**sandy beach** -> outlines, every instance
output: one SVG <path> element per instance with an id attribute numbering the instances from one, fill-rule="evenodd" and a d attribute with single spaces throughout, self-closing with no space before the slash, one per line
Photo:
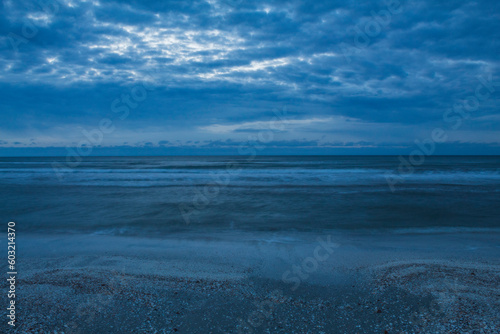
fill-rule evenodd
<path id="1" fill-rule="evenodd" d="M 3 287 L 0 296 L 2 334 L 500 334 L 500 1 L 458 1 L 208 0 L 6 0 L 0 2 L 0 241 Z"/>
<path id="2" fill-rule="evenodd" d="M 18 317 L 15 331 L 21 333 L 348 333 L 498 333 L 500 326 L 500 270 L 498 233 L 477 233 L 391 234 L 301 233 L 234 233 L 195 234 L 180 234 L 159 238 L 122 237 L 99 235 L 23 235 L 18 238 Z"/>

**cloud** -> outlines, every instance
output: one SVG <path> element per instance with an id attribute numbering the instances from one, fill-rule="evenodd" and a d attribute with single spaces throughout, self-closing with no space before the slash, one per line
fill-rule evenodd
<path id="1" fill-rule="evenodd" d="M 293 113 L 286 136 L 287 140 L 345 136 L 344 141 L 356 140 L 382 144 L 386 140 L 403 143 L 412 142 L 415 137 L 443 124 L 443 112 L 475 92 L 480 76 L 485 77 L 490 73 L 499 81 L 500 5 L 497 1 L 392 1 L 401 9 L 390 16 L 388 24 L 382 21 L 389 8 L 386 1 L 339 1 L 271 0 L 264 2 L 246 0 L 146 1 L 54 1 L 44 8 L 36 2 L 7 0 L 0 3 L 0 86 L 2 101 L 0 132 L 5 141 L 27 143 L 43 146 L 70 144 L 81 139 L 81 129 L 93 129 L 102 118 L 115 116 L 110 110 L 111 102 L 146 81 L 152 87 L 146 99 L 124 119 L 116 122 L 117 132 L 106 137 L 103 144 L 115 145 L 125 136 L 133 137 L 130 142 L 154 143 L 160 140 L 161 133 L 168 133 L 167 140 L 175 143 L 175 136 L 184 140 L 239 140 L 248 133 L 269 125 L 273 109 L 288 105 Z M 464 123 L 468 140 L 491 139 L 488 133 L 500 130 L 499 86 Z M 359 45 L 364 37 L 369 43 Z M 371 23 L 375 30 L 367 30 Z"/>
<path id="2" fill-rule="evenodd" d="M 284 129 L 294 129 L 309 125 L 313 125 L 316 123 L 332 122 L 333 118 L 315 118 L 299 120 L 281 120 L 277 118 L 270 121 L 265 121 L 245 122 L 243 123 L 226 125 L 216 124 L 200 127 L 200 130 L 216 133 L 245 132 L 245 131 L 250 132 L 262 130 L 263 131 L 287 131 Z M 344 121 L 343 117 L 340 121 Z"/>

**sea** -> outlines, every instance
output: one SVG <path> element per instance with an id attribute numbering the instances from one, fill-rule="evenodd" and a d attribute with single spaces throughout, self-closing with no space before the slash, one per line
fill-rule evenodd
<path id="1" fill-rule="evenodd" d="M 0 217 L 5 221 L 15 221 L 18 229 L 35 233 L 86 233 L 120 235 L 162 236 L 181 232 L 214 233 L 233 231 L 301 232 L 330 230 L 393 233 L 431 233 L 451 231 L 483 231 L 500 229 L 500 156 L 430 156 L 415 164 L 396 156 L 166 156 L 162 157 L 86 157 L 78 161 L 67 161 L 65 157 L 0 158 Z"/>

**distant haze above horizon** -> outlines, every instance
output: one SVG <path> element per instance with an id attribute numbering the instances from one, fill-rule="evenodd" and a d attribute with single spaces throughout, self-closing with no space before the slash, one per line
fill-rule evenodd
<path id="1" fill-rule="evenodd" d="M 0 118 L 0 156 L 69 155 L 68 146 L 79 156 L 104 155 L 164 155 L 233 154 L 248 155 L 250 151 L 263 155 L 282 154 L 411 154 L 415 149 L 429 154 L 500 154 L 500 3 L 496 1 L 298 1 L 207 0 L 203 1 L 79 1 L 75 0 L 19 1 L 0 1 Z"/>

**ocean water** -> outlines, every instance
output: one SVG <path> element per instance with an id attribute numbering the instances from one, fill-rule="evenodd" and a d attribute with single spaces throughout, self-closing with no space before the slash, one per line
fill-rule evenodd
<path id="1" fill-rule="evenodd" d="M 424 164 L 402 174 L 398 170 L 400 162 L 396 156 L 259 156 L 252 158 L 238 156 L 204 157 L 87 157 L 72 169 L 67 166 L 64 158 L 0 158 L 0 211 L 3 221 L 16 221 L 18 228 L 27 231 L 40 233 L 63 232 L 127 235 L 159 235 L 185 231 L 317 231 L 326 229 L 395 232 L 429 232 L 455 230 L 469 231 L 500 228 L 500 157 L 471 157 L 435 156 L 426 158 Z M 390 174 L 398 180 L 394 190 L 389 185 L 387 179 Z"/>

